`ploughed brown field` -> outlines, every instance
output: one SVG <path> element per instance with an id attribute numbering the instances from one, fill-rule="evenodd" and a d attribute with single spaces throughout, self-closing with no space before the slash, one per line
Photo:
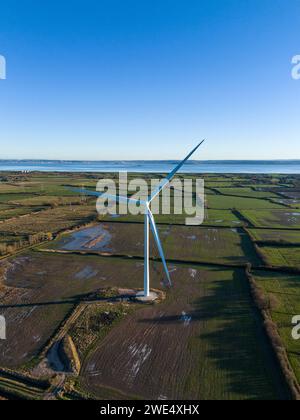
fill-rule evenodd
<path id="1" fill-rule="evenodd" d="M 129 277 L 137 280 L 132 282 L 135 287 L 141 284 L 138 280 L 142 273 L 142 268 L 136 264 L 132 264 L 126 271 L 126 262 L 118 261 L 111 262 L 104 259 L 86 258 L 81 257 L 44 255 L 39 253 L 28 253 L 8 262 L 0 262 L 0 268 L 5 270 L 5 280 L 0 289 L 0 312 L 6 318 L 7 326 L 7 340 L 0 342 L 0 366 L 19 367 L 36 357 L 66 317 L 75 306 L 80 298 L 102 287 L 114 285 L 127 286 Z M 118 276 L 122 270 L 123 276 Z"/>

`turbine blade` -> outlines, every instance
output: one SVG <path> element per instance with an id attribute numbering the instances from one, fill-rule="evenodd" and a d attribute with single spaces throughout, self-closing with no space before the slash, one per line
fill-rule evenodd
<path id="1" fill-rule="evenodd" d="M 113 199 L 117 202 L 124 202 L 128 203 L 132 202 L 137 203 L 144 205 L 146 204 L 146 202 L 142 200 L 138 200 L 128 197 L 122 196 L 118 196 L 105 193 L 101 193 L 96 191 L 92 191 L 87 189 L 77 188 L 68 188 L 69 190 L 74 192 L 83 193 L 90 196 L 100 197 Z"/>
<path id="2" fill-rule="evenodd" d="M 169 175 L 159 183 L 152 195 L 150 196 L 148 201 L 150 202 L 154 200 L 157 195 L 169 184 L 176 174 L 182 167 L 186 162 L 198 149 L 204 142 L 206 140 L 202 140 L 188 155 L 183 161 L 179 163 Z"/>
<path id="3" fill-rule="evenodd" d="M 161 242 L 159 236 L 158 232 L 154 219 L 153 215 L 149 208 L 148 213 L 148 215 L 150 223 L 151 229 L 153 233 L 159 252 L 167 277 L 168 281 L 170 286 L 172 286 L 172 283 L 167 265 L 164 254 Z"/>

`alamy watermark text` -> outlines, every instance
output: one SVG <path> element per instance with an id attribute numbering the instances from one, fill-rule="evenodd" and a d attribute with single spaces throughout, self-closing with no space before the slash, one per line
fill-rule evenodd
<path id="1" fill-rule="evenodd" d="M 300 315 L 296 315 L 298 316 L 294 316 L 292 320 L 292 325 L 295 327 L 292 330 L 292 338 L 295 340 L 299 340 L 300 338 Z"/>
<path id="2" fill-rule="evenodd" d="M 295 55 L 292 59 L 292 66 L 293 64 L 292 71 L 292 78 L 295 80 L 300 80 L 300 55 Z"/>
<path id="3" fill-rule="evenodd" d="M 97 202 L 97 210 L 100 215 L 138 215 L 145 214 L 145 203 L 155 192 L 161 180 L 157 178 L 147 180 L 140 178 L 128 179 L 127 172 L 119 173 L 118 183 L 115 179 L 101 179 L 97 185 L 97 191 L 99 195 Z M 184 215 L 186 225 L 200 225 L 203 223 L 205 214 L 205 204 L 204 179 L 185 178 L 187 179 L 175 178 L 162 190 L 161 194 L 156 196 L 151 202 L 151 210 L 152 214 L 156 215 L 160 214 L 165 215 Z"/>

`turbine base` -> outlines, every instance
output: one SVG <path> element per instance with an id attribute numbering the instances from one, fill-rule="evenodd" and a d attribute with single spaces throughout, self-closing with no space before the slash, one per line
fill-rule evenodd
<path id="1" fill-rule="evenodd" d="M 159 298 L 158 294 L 154 292 L 150 292 L 149 296 L 145 296 L 144 293 L 144 291 L 140 291 L 136 294 L 135 298 L 138 302 L 145 303 L 153 302 Z"/>

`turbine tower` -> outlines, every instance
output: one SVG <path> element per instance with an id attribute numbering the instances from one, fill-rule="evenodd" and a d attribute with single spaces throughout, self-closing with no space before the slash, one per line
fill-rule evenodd
<path id="1" fill-rule="evenodd" d="M 179 163 L 169 175 L 160 182 L 152 194 L 148 197 L 147 201 L 138 200 L 122 196 L 114 196 L 104 193 L 99 193 L 84 189 L 71 188 L 74 191 L 84 193 L 92 196 L 112 198 L 119 202 L 134 203 L 143 205 L 145 210 L 144 215 L 144 289 L 143 296 L 146 298 L 150 296 L 150 227 L 153 234 L 163 265 L 170 287 L 172 284 L 170 275 L 163 250 L 154 218 L 150 208 L 152 202 L 170 183 L 177 173 L 182 167 L 198 149 L 202 145 L 205 140 L 202 140 L 188 155 L 184 160 Z"/>

